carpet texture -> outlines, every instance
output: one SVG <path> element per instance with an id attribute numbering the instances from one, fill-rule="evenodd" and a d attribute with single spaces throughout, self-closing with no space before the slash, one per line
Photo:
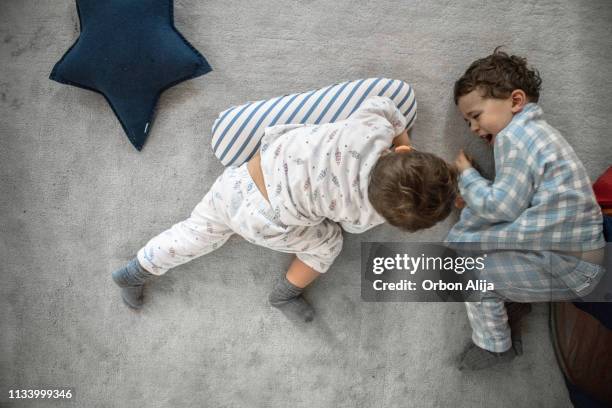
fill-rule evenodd
<path id="1" fill-rule="evenodd" d="M 360 300 L 359 251 L 361 241 L 435 241 L 443 238 L 457 216 L 418 234 L 403 233 L 384 225 L 361 235 L 347 235 L 343 252 L 331 270 L 306 293 L 318 314 L 311 324 L 294 324 L 265 302 L 271 285 L 288 265 L 291 257 L 250 245 L 237 236 L 216 252 L 170 272 L 147 290 L 148 302 L 140 313 L 125 308 L 109 273 L 129 260 L 150 237 L 187 216 L 223 169 L 210 150 L 210 129 L 218 113 L 231 105 L 314 88 L 346 80 L 376 76 L 403 79 L 415 87 L 419 108 L 413 139 L 416 146 L 450 160 L 465 144 L 490 174 L 490 151 L 468 133 L 452 101 L 452 84 L 471 62 L 502 44 L 537 67 L 544 78 L 541 103 L 549 122 L 565 134 L 593 179 L 611 164 L 612 143 L 609 131 L 612 52 L 612 3 L 606 0 L 508 1 L 284 1 L 257 0 L 250 2 L 175 0 L 175 25 L 216 69 L 204 77 L 177 85 L 161 95 L 155 125 L 142 152 L 134 151 L 102 96 L 47 80 L 53 65 L 78 36 L 78 20 L 72 0 L 3 0 L 0 4 L 0 266 L 0 406 L 184 407 L 566 407 L 570 403 L 549 342 L 546 304 L 535 305 L 523 328 L 524 354 L 506 368 L 463 374 L 456 369 L 456 358 L 469 342 L 470 331 L 463 304 L 364 303 Z M 8 401 L 8 388 L 73 387 L 74 401 Z"/>

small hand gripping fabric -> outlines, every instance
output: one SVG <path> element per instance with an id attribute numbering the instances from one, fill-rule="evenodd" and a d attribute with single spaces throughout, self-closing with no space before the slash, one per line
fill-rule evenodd
<path id="1" fill-rule="evenodd" d="M 76 4 L 81 28 L 80 36 L 54 67 L 50 75 L 51 80 L 101 93 L 107 100 L 120 122 L 130 141 L 140 151 L 150 131 L 156 105 L 160 95 L 163 91 L 181 82 L 208 73 L 212 69 L 206 60 L 175 28 L 173 20 L 173 0 L 77 0 Z"/>
<path id="2" fill-rule="evenodd" d="M 367 97 L 376 95 L 390 97 L 408 120 L 407 129 L 412 126 L 416 117 L 416 100 L 413 88 L 404 81 L 384 78 L 369 78 L 332 85 L 321 89 L 263 100 L 232 107 L 220 113 L 213 125 L 212 134 L 212 145 L 214 153 L 225 166 L 239 166 L 253 156 L 258 148 L 266 127 L 284 124 L 323 124 L 345 119 L 360 106 Z"/>

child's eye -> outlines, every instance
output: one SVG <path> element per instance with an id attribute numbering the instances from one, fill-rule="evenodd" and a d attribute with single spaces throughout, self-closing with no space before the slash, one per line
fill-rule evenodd
<path id="1" fill-rule="evenodd" d="M 480 115 L 480 113 L 479 113 L 475 115 L 474 114 L 474 119 L 477 119 Z"/>

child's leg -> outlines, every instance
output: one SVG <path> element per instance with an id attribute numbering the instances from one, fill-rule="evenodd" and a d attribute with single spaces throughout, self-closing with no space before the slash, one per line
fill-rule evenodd
<path id="1" fill-rule="evenodd" d="M 472 330 L 472 339 L 475 344 L 481 348 L 493 352 L 503 352 L 509 350 L 511 346 L 510 328 L 508 324 L 508 318 L 503 298 L 487 298 L 480 302 L 465 302 L 468 317 Z"/>
<path id="2" fill-rule="evenodd" d="M 466 302 L 465 304 L 469 321 L 473 331 L 472 338 L 473 342 L 480 347 L 486 350 L 494 352 L 503 352 L 509 349 L 508 344 L 515 347 L 515 330 L 517 341 L 521 342 L 520 333 L 520 320 L 531 311 L 530 303 L 504 302 L 502 298 L 491 298 L 482 301 L 481 303 L 475 302 Z M 515 350 L 517 354 L 522 354 L 522 349 L 520 350 Z"/>
<path id="3" fill-rule="evenodd" d="M 225 223 L 216 203 L 217 190 L 221 176 L 206 195 L 202 201 L 197 205 L 188 219 L 178 223 L 150 240 L 138 253 L 137 257 L 122 268 L 112 273 L 112 277 L 116 284 L 122 288 L 122 297 L 126 304 L 133 308 L 141 308 L 143 301 L 143 287 L 145 282 L 154 277 L 165 273 L 171 268 L 208 253 L 219 247 L 234 233 Z"/>
<path id="4" fill-rule="evenodd" d="M 287 280 L 294 285 L 299 288 L 304 288 L 314 281 L 317 278 L 322 274 L 316 271 L 315 269 L 306 264 L 298 258 L 296 257 L 293 261 L 288 270 L 286 274 Z"/>
<path id="5" fill-rule="evenodd" d="M 297 254 L 290 266 L 286 274 L 277 280 L 269 296 L 269 301 L 272 306 L 286 310 L 307 321 L 311 321 L 315 312 L 302 296 L 303 289 L 322 274 L 327 271 L 340 252 L 342 245 L 342 231 L 337 223 L 326 220 L 318 225 L 312 226 L 295 227 L 278 237 L 277 242 L 266 242 L 271 248 L 285 252 L 292 252 Z"/>
<path id="6" fill-rule="evenodd" d="M 215 207 L 214 191 L 212 189 L 194 209 L 189 218 L 174 225 L 169 229 L 154 237 L 142 248 L 138 252 L 138 260 L 144 269 L 155 275 L 162 275 L 172 268 L 211 252 L 224 244 L 234 232 L 225 223 Z"/>
<path id="7" fill-rule="evenodd" d="M 508 251 L 490 254 L 486 259 L 485 266 L 478 278 L 494 284 L 496 291 L 480 293 L 479 298 L 474 301 L 465 303 L 468 317 L 472 330 L 472 339 L 473 343 L 464 354 L 460 363 L 460 369 L 476 370 L 486 368 L 500 363 L 509 362 L 516 356 L 516 352 L 512 349 L 512 336 L 505 300 L 509 298 L 503 295 L 508 288 L 510 283 L 515 284 L 528 282 L 531 289 L 540 288 L 540 301 L 550 298 L 550 278 L 545 279 L 537 266 L 537 256 L 534 258 L 527 254 L 522 254 L 518 252 Z M 525 301 L 525 299 L 513 299 L 511 300 Z M 529 299 L 526 301 L 534 301 L 537 299 Z"/>
<path id="8" fill-rule="evenodd" d="M 467 302 L 465 303 L 470 324 L 472 328 L 472 338 L 473 342 L 464 353 L 461 360 L 459 369 L 475 370 L 482 369 L 501 363 L 505 363 L 511 361 L 516 356 L 516 352 L 510 348 L 512 345 L 507 313 L 503 299 L 499 298 L 492 297 L 481 300 L 481 302 Z"/>
<path id="9" fill-rule="evenodd" d="M 288 270 L 286 275 L 277 280 L 269 296 L 270 305 L 289 312 L 297 316 L 307 322 L 312 320 L 314 316 L 314 311 L 311 305 L 303 298 L 302 293 L 305 287 L 317 278 L 321 274 L 303 262 L 299 258 L 295 257 Z"/>
<path id="10" fill-rule="evenodd" d="M 590 283 L 600 267 L 582 261 L 576 258 L 549 251 L 508 251 L 490 254 L 487 258 L 481 279 L 485 279 L 495 285 L 495 292 L 484 293 L 480 302 L 466 302 L 467 314 L 473 331 L 472 340 L 480 350 L 474 349 L 464 357 L 462 365 L 466 368 L 484 368 L 508 358 L 513 357 L 511 332 L 504 300 L 519 302 L 542 302 L 573 299 Z"/>

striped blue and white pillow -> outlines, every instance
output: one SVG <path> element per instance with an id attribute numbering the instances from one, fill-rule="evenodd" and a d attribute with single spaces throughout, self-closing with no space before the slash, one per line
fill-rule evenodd
<path id="1" fill-rule="evenodd" d="M 416 117 L 417 106 L 414 91 L 410 85 L 400 80 L 381 78 L 369 78 L 360 80 L 346 82 L 307 92 L 292 94 L 261 101 L 249 102 L 243 105 L 232 107 L 220 113 L 213 126 L 212 133 L 212 145 L 214 153 L 225 166 L 239 166 L 255 154 L 266 127 L 283 124 L 310 124 L 329 123 L 347 118 L 370 95 L 386 96 L 393 100 L 408 120 L 408 129 L 412 126 Z"/>

